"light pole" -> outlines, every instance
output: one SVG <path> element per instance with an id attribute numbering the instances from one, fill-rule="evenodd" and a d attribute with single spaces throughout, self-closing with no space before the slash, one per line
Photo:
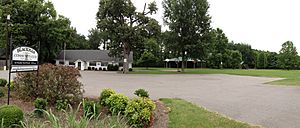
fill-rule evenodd
<path id="1" fill-rule="evenodd" d="M 10 39 L 9 34 L 9 27 L 10 15 L 7 15 L 6 23 L 7 37 L 6 36 L 7 40 L 6 47 L 6 52 L 5 53 L 6 59 L 5 64 L 7 70 L 8 67 L 8 59 L 9 45 L 9 37 Z"/>
<path id="2" fill-rule="evenodd" d="M 9 74 L 8 89 L 8 99 L 7 103 L 9 106 L 10 96 L 10 90 L 11 80 L 10 82 L 11 78 L 11 69 L 12 57 L 11 53 L 12 55 L 11 50 L 12 52 L 12 36 L 11 32 L 8 32 L 8 37 L 11 37 L 8 39 L 9 49 L 10 47 L 9 52 L 9 57 L 10 55 L 9 60 L 10 60 L 9 65 L 10 65 L 9 68 Z M 10 21 L 10 15 L 7 15 L 7 22 Z"/>

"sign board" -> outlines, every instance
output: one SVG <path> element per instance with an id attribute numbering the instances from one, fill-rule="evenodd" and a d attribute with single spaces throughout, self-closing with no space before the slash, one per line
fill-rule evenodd
<path id="1" fill-rule="evenodd" d="M 12 64 L 11 72 L 19 72 L 34 71 L 38 70 L 38 53 L 33 49 L 29 47 L 19 47 L 15 49 L 14 49 L 12 53 Z"/>

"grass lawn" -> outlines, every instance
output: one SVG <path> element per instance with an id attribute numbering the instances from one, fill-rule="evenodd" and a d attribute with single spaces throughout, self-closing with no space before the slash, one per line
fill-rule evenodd
<path id="1" fill-rule="evenodd" d="M 172 128 L 260 128 L 257 126 L 252 126 L 246 123 L 241 122 L 230 119 L 218 114 L 214 112 L 211 112 L 201 107 L 199 107 L 193 104 L 183 100 L 179 99 L 161 99 L 161 101 L 165 103 L 166 106 L 171 108 L 171 112 L 169 114 L 169 127 Z"/>
<path id="2" fill-rule="evenodd" d="M 235 75 L 254 76 L 274 77 L 281 78 L 286 78 L 283 80 L 281 80 L 270 82 L 270 84 L 282 85 L 299 86 L 300 86 L 300 70 L 259 70 L 251 69 L 247 70 L 243 69 L 185 69 L 187 70 L 183 73 L 175 71 L 178 69 L 174 68 L 170 69 L 171 68 L 149 68 L 147 71 L 146 68 L 134 68 L 134 72 L 130 72 L 133 74 L 226 74 Z"/>

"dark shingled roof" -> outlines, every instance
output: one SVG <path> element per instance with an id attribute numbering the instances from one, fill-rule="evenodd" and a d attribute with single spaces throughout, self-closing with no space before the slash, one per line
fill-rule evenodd
<path id="1" fill-rule="evenodd" d="M 109 50 L 65 50 L 65 60 L 74 61 L 78 60 L 87 61 L 96 61 L 109 62 L 113 61 L 118 62 L 122 62 L 124 61 L 119 58 L 110 57 L 108 54 L 109 52 Z M 64 60 L 64 49 L 63 52 L 62 50 L 58 56 L 57 60 Z M 133 60 L 133 54 L 132 51 L 129 57 L 129 61 L 127 62 L 132 62 Z"/>

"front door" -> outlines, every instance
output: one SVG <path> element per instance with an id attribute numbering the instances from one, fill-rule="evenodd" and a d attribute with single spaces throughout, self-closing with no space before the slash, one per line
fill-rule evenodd
<path id="1" fill-rule="evenodd" d="M 78 69 L 81 70 L 81 62 L 78 62 Z"/>

